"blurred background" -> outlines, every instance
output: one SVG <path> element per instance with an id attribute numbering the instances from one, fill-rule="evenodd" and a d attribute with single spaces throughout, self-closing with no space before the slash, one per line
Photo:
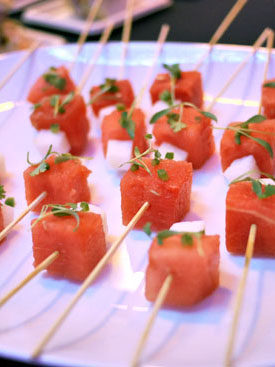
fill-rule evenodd
<path id="1" fill-rule="evenodd" d="M 76 42 L 93 0 L 48 0 L 44 1 L 26 0 L 0 0 L 0 52 L 28 47 L 33 38 L 41 38 L 48 44 L 61 44 L 67 42 Z M 161 25 L 166 22 L 172 26 L 167 41 L 186 42 L 208 42 L 210 38 L 228 11 L 237 0 L 135 0 L 134 7 L 134 22 L 131 37 L 133 41 L 156 40 Z M 221 40 L 220 43 L 242 44 L 251 45 L 265 26 L 275 28 L 275 0 L 248 0 L 246 5 Z M 126 0 L 104 0 L 98 15 L 92 27 L 88 41 L 97 41 L 100 33 L 106 24 L 106 20 L 110 17 L 115 21 L 116 27 L 111 36 L 111 40 L 121 40 L 121 27 L 123 20 Z"/>

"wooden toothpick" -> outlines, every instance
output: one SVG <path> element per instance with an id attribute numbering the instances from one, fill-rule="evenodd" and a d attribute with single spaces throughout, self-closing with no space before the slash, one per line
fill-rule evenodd
<path id="1" fill-rule="evenodd" d="M 31 47 L 27 50 L 20 60 L 16 63 L 10 71 L 3 79 L 0 83 L 0 91 L 5 85 L 19 69 L 32 54 L 40 45 L 41 47 L 41 43 L 40 41 L 38 42 L 34 42 Z"/>
<path id="2" fill-rule="evenodd" d="M 99 10 L 103 0 L 95 0 L 92 5 L 89 14 L 85 23 L 84 26 L 77 43 L 77 47 L 73 60 L 69 65 L 69 71 L 71 72 L 82 49 L 87 37 L 92 25 Z"/>
<path id="3" fill-rule="evenodd" d="M 4 237 L 8 236 L 7 235 L 19 221 L 20 221 L 37 205 L 45 198 L 47 194 L 46 192 L 42 192 L 18 217 L 14 220 L 8 225 L 0 232 L 0 242 Z"/>
<path id="4" fill-rule="evenodd" d="M 129 42 L 132 24 L 132 20 L 134 4 L 134 0 L 127 0 L 126 12 L 124 24 L 123 28 L 122 41 L 122 49 L 121 66 L 120 68 L 119 79 L 123 79 L 125 71 L 125 61 L 127 53 L 128 44 Z"/>
<path id="5" fill-rule="evenodd" d="M 85 280 L 69 304 L 63 312 L 43 338 L 37 346 L 32 354 L 32 358 L 37 358 L 41 353 L 44 347 L 55 333 L 84 293 L 90 285 L 96 278 L 109 260 L 118 248 L 127 235 L 132 229 L 138 221 L 142 216 L 149 206 L 149 202 L 145 202 L 136 214 L 129 223 L 123 233 L 115 242 L 99 262 L 90 274 Z"/>
<path id="6" fill-rule="evenodd" d="M 263 82 L 267 79 L 268 69 L 270 62 L 271 54 L 273 46 L 274 40 L 274 31 L 270 29 L 269 35 L 267 41 L 267 59 L 265 65 L 264 71 Z M 260 104 L 258 110 L 258 114 L 261 114 L 262 106 L 262 99 L 261 97 Z"/>
<path id="7" fill-rule="evenodd" d="M 225 360 L 224 367 L 230 367 L 231 363 L 231 358 L 233 350 L 238 323 L 244 294 L 249 267 L 251 259 L 253 255 L 257 226 L 255 224 L 251 224 L 246 250 L 245 257 L 245 262 L 242 276 L 239 285 L 234 306 L 233 317 L 231 326 L 226 350 Z"/>
<path id="8" fill-rule="evenodd" d="M 139 359 L 145 344 L 147 340 L 152 327 L 159 310 L 163 304 L 168 293 L 172 282 L 173 278 L 171 274 L 169 274 L 166 278 L 158 294 L 155 302 L 150 316 L 146 324 L 145 328 L 141 337 L 139 341 L 138 345 L 131 363 L 131 367 L 137 367 Z"/>
<path id="9" fill-rule="evenodd" d="M 82 77 L 78 86 L 76 92 L 80 94 L 90 76 L 101 53 L 104 46 L 109 38 L 110 35 L 113 29 L 114 23 L 112 22 L 108 24 L 103 33 L 99 42 L 99 44 L 94 54 L 91 62 L 87 68 L 86 69 L 83 76 Z"/>
<path id="10" fill-rule="evenodd" d="M 0 298 L 0 307 L 2 306 L 14 295 L 24 286 L 38 274 L 43 270 L 45 269 L 53 262 L 57 259 L 59 255 L 59 251 L 55 251 L 49 256 L 41 263 L 24 279 L 13 289 L 6 294 L 1 300 Z"/>
<path id="11" fill-rule="evenodd" d="M 268 37 L 270 33 L 270 28 L 266 28 L 261 34 L 255 42 L 252 49 L 252 53 L 249 54 L 237 68 L 219 92 L 214 98 L 210 104 L 207 108 L 207 111 L 211 111 L 217 100 L 226 90 L 233 81 L 244 67 L 252 56 L 256 53 L 261 45 L 265 42 Z"/>
<path id="12" fill-rule="evenodd" d="M 214 46 L 220 39 L 228 28 L 237 16 L 247 2 L 249 0 L 238 0 L 227 14 L 220 25 L 211 38 L 209 42 L 209 47 L 198 62 L 195 67 L 194 70 L 198 70 L 200 68 L 204 61 L 212 50 Z"/>

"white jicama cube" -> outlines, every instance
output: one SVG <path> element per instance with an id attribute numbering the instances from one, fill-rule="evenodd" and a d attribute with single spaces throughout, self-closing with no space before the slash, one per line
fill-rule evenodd
<path id="1" fill-rule="evenodd" d="M 177 161 L 185 161 L 188 155 L 189 154 L 185 151 L 171 144 L 167 143 L 162 143 L 160 146 L 156 147 L 162 155 L 162 158 L 165 158 L 166 153 L 169 152 L 173 152 L 174 154 L 174 160 Z"/>
<path id="2" fill-rule="evenodd" d="M 233 161 L 229 167 L 224 171 L 224 175 L 226 179 L 230 182 L 237 178 L 243 174 L 249 171 L 254 171 L 246 175 L 256 179 L 260 177 L 260 172 L 255 160 L 254 156 L 250 155 L 249 155 Z"/>
<path id="3" fill-rule="evenodd" d="M 48 150 L 50 145 L 52 145 L 52 150 L 61 153 L 67 153 L 71 150 L 69 149 L 71 148 L 65 133 L 61 131 L 54 133 L 50 130 L 41 130 L 37 132 L 35 139 L 35 144 L 42 156 L 45 156 Z"/>
<path id="4" fill-rule="evenodd" d="M 7 173 L 6 169 L 5 158 L 1 153 L 0 155 L 0 180 L 2 180 L 6 177 Z"/>
<path id="5" fill-rule="evenodd" d="M 107 149 L 106 160 L 111 168 L 113 169 L 120 170 L 128 170 L 128 165 L 125 165 L 121 167 L 119 167 L 121 164 L 126 162 L 130 160 L 132 156 L 132 150 L 133 144 L 132 140 L 109 140 L 108 142 Z"/>
<path id="6" fill-rule="evenodd" d="M 270 178 L 261 178 L 260 181 L 263 185 L 275 185 L 275 182 Z"/>
<path id="7" fill-rule="evenodd" d="M 171 231 L 186 232 L 198 232 L 205 231 L 205 225 L 204 221 L 194 221 L 188 222 L 190 221 L 184 221 L 186 222 L 182 222 L 174 223 L 170 228 Z"/>
<path id="8" fill-rule="evenodd" d="M 10 206 L 6 205 L 2 205 L 1 207 L 3 218 L 3 220 L 4 228 L 13 221 L 14 217 L 14 208 Z"/>
<path id="9" fill-rule="evenodd" d="M 110 114 L 115 110 L 116 110 L 116 106 L 112 105 L 113 106 L 108 106 L 104 108 L 103 108 L 99 111 L 98 120 L 100 124 L 101 124 L 103 120 L 106 116 Z"/>

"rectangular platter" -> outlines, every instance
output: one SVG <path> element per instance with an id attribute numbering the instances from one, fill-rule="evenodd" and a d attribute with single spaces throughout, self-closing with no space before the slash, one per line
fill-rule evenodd
<path id="1" fill-rule="evenodd" d="M 144 298 L 144 276 L 150 239 L 141 231 L 132 231 L 112 260 L 97 280 L 87 291 L 64 324 L 46 347 L 39 363 L 65 366 L 128 367 L 151 309 L 151 304 Z M 194 171 L 190 211 L 184 220 L 204 219 L 207 234 L 219 234 L 221 239 L 220 286 L 214 294 L 195 307 L 179 309 L 163 308 L 160 312 L 142 356 L 141 365 L 145 367 L 217 367 L 223 365 L 226 343 L 232 316 L 232 308 L 244 261 L 243 257 L 233 256 L 225 250 L 225 200 L 227 184 L 222 174 L 219 155 L 219 143 L 223 130 L 215 130 L 216 152 L 202 169 Z M 5 156 L 9 176 L 3 182 L 8 193 L 16 198 L 15 216 L 26 206 L 22 173 L 27 166 L 26 155 L 29 150 L 32 161 L 39 160 L 39 155 L 33 143 L 35 132 L 30 123 L 31 105 L 25 101 L 30 85 L 49 67 L 68 63 L 74 54 L 75 44 L 54 48 L 44 48 L 35 53 L 0 92 L 0 153 Z M 62 312 L 80 285 L 69 281 L 50 278 L 44 272 L 33 280 L 4 306 L 0 310 L 0 355 L 20 360 L 27 360 L 39 340 Z M 252 259 L 234 353 L 234 366 L 251 367 L 275 366 L 275 316 L 273 302 L 275 298 L 275 259 Z M 215 106 L 213 111 L 218 117 L 218 126 L 224 126 L 233 121 L 243 121 L 256 114 L 260 97 L 266 51 L 262 48 L 250 61 Z M 122 232 L 119 186 L 121 175 L 109 170 L 105 163 L 102 152 L 99 124 L 89 111 L 91 126 L 89 145 L 84 155 L 95 157 L 88 164 L 92 171 L 91 180 L 95 189 L 92 201 L 106 210 L 110 235 L 117 236 Z M 17 226 L 0 247 L 0 297 L 13 287 L 32 270 L 32 243 L 29 223 L 33 215 L 29 215 Z M 251 50 L 248 46 L 217 45 L 201 69 L 204 86 L 206 106 L 223 85 L 235 69 Z M 191 70 L 208 46 L 204 44 L 166 43 L 153 75 L 162 70 L 161 63 L 180 63 L 183 70 Z M 136 94 L 141 88 L 145 72 L 152 61 L 155 43 L 130 43 L 125 75 L 132 81 Z M 120 62 L 120 43 L 110 43 L 105 48 L 94 71 L 83 92 L 86 102 L 90 86 L 102 83 L 105 77 L 118 78 Z M 74 81 L 78 80 L 96 48 L 95 42 L 86 45 L 73 74 Z M 22 54 L 0 55 L 0 81 Z M 268 77 L 275 76 L 275 55 L 273 52 L 268 73 Z M 151 107 L 147 91 L 142 106 L 149 116 Z"/>

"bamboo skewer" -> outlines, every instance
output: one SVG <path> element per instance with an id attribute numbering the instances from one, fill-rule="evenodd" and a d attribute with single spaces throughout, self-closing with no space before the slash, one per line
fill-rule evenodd
<path id="1" fill-rule="evenodd" d="M 114 23 L 109 23 L 109 24 L 105 29 L 102 35 L 97 48 L 91 62 L 85 71 L 81 79 L 77 88 L 76 92 L 80 94 L 90 76 L 101 53 L 104 46 L 109 38 L 114 26 Z"/>
<path id="2" fill-rule="evenodd" d="M 226 90 L 233 81 L 244 67 L 247 63 L 250 58 L 257 52 L 259 48 L 266 40 L 270 33 L 270 29 L 266 28 L 261 34 L 255 42 L 253 46 L 253 50 L 251 54 L 249 54 L 237 68 L 219 92 L 214 98 L 210 104 L 207 108 L 207 111 L 211 111 L 217 100 Z"/>
<path id="3" fill-rule="evenodd" d="M 14 220 L 8 225 L 0 232 L 0 242 L 4 237 L 8 236 L 7 235 L 19 221 L 21 221 L 31 210 L 45 198 L 47 194 L 46 192 L 42 192 L 18 217 Z"/>
<path id="4" fill-rule="evenodd" d="M 0 91 L 5 85 L 19 69 L 32 54 L 41 44 L 40 40 L 39 42 L 34 42 L 30 49 L 26 51 L 26 52 L 18 62 L 13 67 L 10 71 L 3 79 L 0 83 Z"/>
<path id="5" fill-rule="evenodd" d="M 138 366 L 138 362 L 144 346 L 146 342 L 159 310 L 163 304 L 168 293 L 172 282 L 173 278 L 171 274 L 169 274 L 166 278 L 158 294 L 151 313 L 149 318 L 147 322 L 142 335 L 140 339 L 136 350 L 134 354 L 134 356 L 131 362 L 131 367 L 136 367 Z"/>
<path id="6" fill-rule="evenodd" d="M 125 71 L 125 61 L 127 53 L 128 44 L 129 42 L 132 24 L 132 20 L 134 3 L 135 0 L 127 0 L 126 12 L 123 30 L 122 39 L 122 49 L 121 66 L 119 74 L 119 79 L 123 79 Z"/>
<path id="7" fill-rule="evenodd" d="M 209 47 L 198 62 L 195 67 L 194 70 L 198 70 L 200 68 L 204 61 L 212 50 L 214 46 L 220 39 L 243 8 L 247 2 L 249 0 L 238 0 L 227 14 L 220 25 L 211 38 L 209 42 Z"/>
<path id="8" fill-rule="evenodd" d="M 41 263 L 24 279 L 13 289 L 6 294 L 1 300 L 0 298 L 0 307 L 2 306 L 14 295 L 24 286 L 38 274 L 43 270 L 45 269 L 53 262 L 57 259 L 59 255 L 59 251 L 55 251 L 49 256 Z"/>
<path id="9" fill-rule="evenodd" d="M 250 228 L 245 257 L 245 263 L 242 276 L 239 285 L 237 293 L 234 307 L 233 318 L 230 330 L 229 335 L 226 351 L 224 367 L 230 367 L 231 363 L 231 358 L 233 350 L 235 339 L 239 318 L 243 299 L 249 267 L 251 259 L 253 255 L 257 226 L 253 223 Z"/>
<path id="10" fill-rule="evenodd" d="M 32 358 L 37 358 L 41 353 L 44 347 L 49 341 L 54 334 L 64 321 L 70 312 L 93 281 L 94 281 L 101 271 L 106 264 L 118 248 L 127 235 L 138 221 L 149 206 L 149 202 L 145 202 L 129 223 L 125 230 L 119 238 L 115 241 L 111 247 L 99 262 L 93 270 L 85 280 L 71 301 L 53 325 L 39 343 L 32 354 Z"/>
<path id="11" fill-rule="evenodd" d="M 270 32 L 267 41 L 267 59 L 265 65 L 264 71 L 263 82 L 267 79 L 268 69 L 270 62 L 271 54 L 273 46 L 274 40 L 274 31 L 270 29 Z M 262 99 L 261 97 L 260 104 L 258 110 L 258 114 L 261 114 L 262 106 Z"/>
<path id="12" fill-rule="evenodd" d="M 69 72 L 71 72 L 82 49 L 87 37 L 95 18 L 99 10 L 103 0 L 95 0 L 92 5 L 88 16 L 81 33 L 77 43 L 77 47 L 73 60 L 69 65 L 68 70 L 69 68 Z"/>

